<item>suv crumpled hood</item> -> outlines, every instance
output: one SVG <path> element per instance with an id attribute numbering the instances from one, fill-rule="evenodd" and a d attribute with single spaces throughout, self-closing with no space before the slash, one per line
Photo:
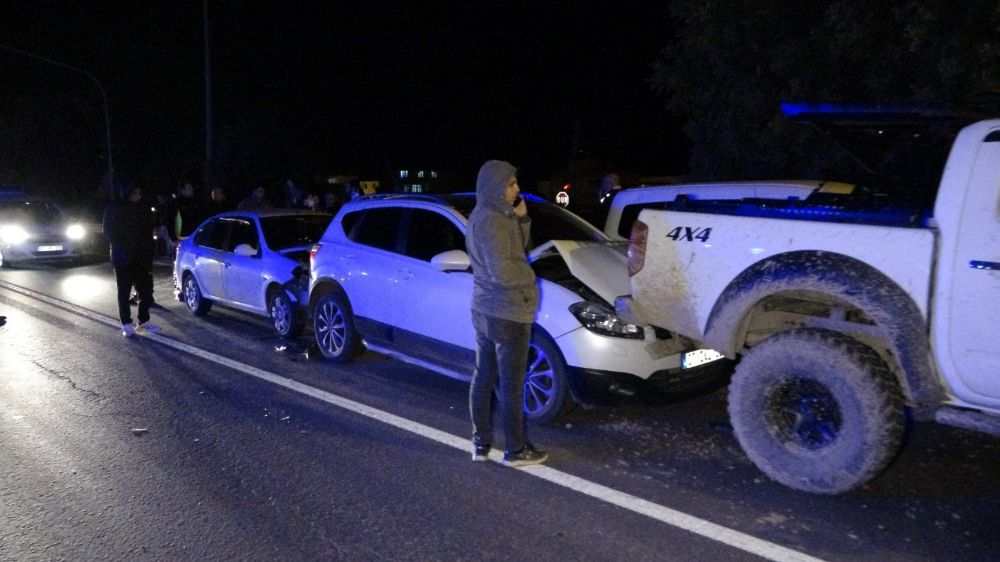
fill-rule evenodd
<path id="1" fill-rule="evenodd" d="M 628 275 L 626 249 L 625 245 L 593 242 L 554 240 L 543 243 L 528 253 L 528 262 L 533 262 L 546 253 L 554 251 L 560 254 L 573 276 L 609 303 L 614 303 L 616 297 L 630 293 L 630 283 Z"/>

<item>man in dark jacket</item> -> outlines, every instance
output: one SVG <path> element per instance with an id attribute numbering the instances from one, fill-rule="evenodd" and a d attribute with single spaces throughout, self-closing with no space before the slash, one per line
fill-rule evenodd
<path id="1" fill-rule="evenodd" d="M 173 207 L 176 213 L 173 217 L 175 230 L 175 241 L 189 236 L 205 217 L 203 205 L 195 195 L 194 185 L 190 182 L 183 182 L 180 186 L 173 202 Z"/>
<path id="2" fill-rule="evenodd" d="M 158 328 L 149 322 L 150 316 L 149 311 L 153 301 L 152 273 L 152 263 L 155 249 L 153 243 L 153 231 L 155 224 L 154 212 L 149 204 L 143 201 L 141 188 L 136 187 L 126 191 L 126 197 L 108 204 L 103 219 L 103 231 L 111 246 L 111 259 L 116 275 L 118 307 L 123 336 L 132 337 L 136 331 L 159 332 Z M 129 299 L 131 289 L 134 285 L 138 296 L 138 325 L 133 328 Z"/>
<path id="3" fill-rule="evenodd" d="M 505 454 L 502 462 L 509 467 L 543 463 L 548 454 L 538 450 L 527 440 L 522 403 L 532 325 L 538 304 L 539 294 L 535 275 L 527 261 L 525 252 L 530 242 L 530 220 L 525 202 L 520 196 L 515 167 L 507 162 L 490 160 L 481 167 L 477 180 L 476 206 L 470 215 L 466 243 L 473 269 L 474 281 L 472 312 L 477 344 L 476 366 L 470 391 L 470 409 L 473 426 L 473 460 L 486 460 L 492 445 L 491 396 L 494 388 L 498 386 Z"/>

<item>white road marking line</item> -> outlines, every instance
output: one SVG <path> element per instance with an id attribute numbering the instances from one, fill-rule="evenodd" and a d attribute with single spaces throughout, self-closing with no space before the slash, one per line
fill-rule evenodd
<path id="1" fill-rule="evenodd" d="M 581 478 L 544 465 L 537 465 L 515 469 L 574 491 L 746 552 L 777 562 L 823 562 L 819 558 L 770 542 Z M 401 429 L 468 453 L 470 448 L 469 440 L 293 380 L 288 379 L 264 370 L 172 339 L 161 334 L 142 334 L 145 338 L 198 357 L 369 418 Z M 58 299 L 0 280 L 0 287 L 33 298 L 104 324 L 115 327 L 120 326 L 117 320 L 65 301 Z M 498 463 L 500 456 L 493 450 L 489 458 Z"/>

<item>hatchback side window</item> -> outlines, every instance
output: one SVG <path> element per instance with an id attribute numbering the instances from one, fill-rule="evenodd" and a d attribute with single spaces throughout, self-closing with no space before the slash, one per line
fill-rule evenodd
<path id="1" fill-rule="evenodd" d="M 257 251 L 260 247 L 259 239 L 257 229 L 254 223 L 245 219 L 231 219 L 227 222 L 232 222 L 232 229 L 228 246 L 227 251 L 233 252 L 238 245 L 243 244 L 248 244 Z"/>
<path id="2" fill-rule="evenodd" d="M 426 261 L 430 261 L 433 256 L 449 250 L 465 250 L 465 237 L 456 225 L 446 217 L 439 213 L 421 209 L 413 209 L 410 219 L 405 248 L 405 255 Z"/>
<path id="3" fill-rule="evenodd" d="M 229 222 L 221 220 L 214 220 L 205 224 L 202 228 L 198 230 L 194 236 L 194 243 L 199 246 L 217 250 L 224 251 L 229 232 Z"/>
<path id="4" fill-rule="evenodd" d="M 354 242 L 393 252 L 398 252 L 399 227 L 401 223 L 404 209 L 400 208 L 373 208 L 366 211 L 360 219 L 347 234 L 350 239 Z"/>

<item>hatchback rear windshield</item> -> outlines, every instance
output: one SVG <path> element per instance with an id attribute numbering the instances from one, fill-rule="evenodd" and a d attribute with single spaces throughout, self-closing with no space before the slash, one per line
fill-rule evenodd
<path id="1" fill-rule="evenodd" d="M 321 214 L 301 215 L 261 217 L 260 222 L 264 237 L 269 248 L 280 251 L 285 249 L 310 245 L 318 241 L 331 221 L 333 215 Z"/>

